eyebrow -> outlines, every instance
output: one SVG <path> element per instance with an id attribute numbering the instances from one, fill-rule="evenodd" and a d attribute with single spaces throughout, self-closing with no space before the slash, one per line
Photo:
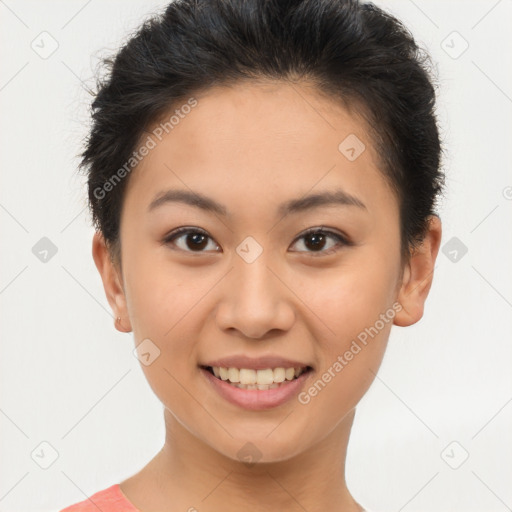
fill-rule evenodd
<path id="1" fill-rule="evenodd" d="M 340 205 L 343 206 L 355 206 L 363 209 L 367 209 L 364 203 L 356 197 L 340 189 L 339 190 L 327 191 L 314 194 L 295 199 L 289 200 L 281 204 L 277 210 L 277 214 L 283 216 L 293 213 L 298 213 L 324 206 Z M 190 205 L 208 212 L 218 214 L 224 217 L 231 217 L 225 206 L 219 203 L 213 199 L 199 193 L 180 189 L 171 189 L 158 193 L 149 205 L 148 212 L 152 211 L 165 204 L 174 203 L 182 203 Z"/>

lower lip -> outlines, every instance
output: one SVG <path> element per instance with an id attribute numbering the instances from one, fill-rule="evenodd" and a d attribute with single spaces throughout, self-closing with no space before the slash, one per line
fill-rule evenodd
<path id="1" fill-rule="evenodd" d="M 216 377 L 206 369 L 200 368 L 201 372 L 208 380 L 216 391 L 229 402 L 240 407 L 250 410 L 262 410 L 276 407 L 285 403 L 299 393 L 305 382 L 309 377 L 312 372 L 311 370 L 304 372 L 297 378 L 291 381 L 285 381 L 282 385 L 277 388 L 265 390 L 258 390 L 242 389 L 232 385 Z"/>

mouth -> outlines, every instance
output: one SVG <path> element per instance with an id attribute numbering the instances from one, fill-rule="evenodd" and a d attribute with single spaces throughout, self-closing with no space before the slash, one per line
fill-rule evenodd
<path id="1" fill-rule="evenodd" d="M 200 365 L 202 369 L 207 371 L 217 379 L 236 388 L 247 390 L 267 390 L 276 389 L 284 386 L 313 370 L 312 366 L 294 367 L 290 367 L 286 368 L 282 367 L 258 369 L 212 366 L 208 366 Z"/>

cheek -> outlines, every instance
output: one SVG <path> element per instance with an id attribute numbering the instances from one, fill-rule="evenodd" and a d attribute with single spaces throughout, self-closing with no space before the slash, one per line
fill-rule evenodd
<path id="1" fill-rule="evenodd" d="M 194 317 L 202 304 L 201 300 L 212 286 L 207 279 L 199 278 L 197 269 L 178 269 L 170 265 L 166 258 L 156 258 L 149 250 L 145 251 L 141 248 L 132 247 L 131 254 L 127 246 L 126 271 L 126 291 L 127 303 L 136 345 L 147 339 L 156 345 L 158 357 L 151 365 L 143 368 L 151 385 L 167 389 L 174 387 L 173 380 L 165 370 L 177 376 L 180 381 L 194 369 L 195 361 L 195 345 L 192 341 L 197 338 L 198 319 Z M 155 390 L 160 397 L 162 394 Z"/>
<path id="2" fill-rule="evenodd" d="M 131 247 L 127 244 L 126 251 L 125 273 L 126 277 L 126 298 L 133 329 L 136 339 L 148 337 L 164 340 L 180 327 L 180 319 L 184 317 L 197 301 L 196 295 L 202 290 L 196 289 L 197 280 L 191 279 L 181 270 L 177 271 L 163 258 L 156 258 L 150 249 Z"/>
<path id="3" fill-rule="evenodd" d="M 307 306 L 318 315 L 318 335 L 317 340 L 319 352 L 320 366 L 316 378 L 320 380 L 308 395 L 311 400 L 312 409 L 316 408 L 315 404 L 323 403 L 318 413 L 331 415 L 334 421 L 339 415 L 340 410 L 348 410 L 357 404 L 372 382 L 384 355 L 395 312 L 393 308 L 395 287 L 398 276 L 398 266 L 392 255 L 375 258 L 375 248 L 369 248 L 364 251 L 359 251 L 357 258 L 336 270 L 331 270 L 325 273 L 325 277 L 316 277 L 314 283 L 309 282 L 303 283 L 302 295 L 308 297 Z"/>
<path id="4" fill-rule="evenodd" d="M 199 298 L 205 294 L 188 288 L 185 292 L 179 284 L 168 285 L 160 281 L 157 286 L 149 287 L 147 281 L 140 281 L 132 285 L 132 298 L 130 315 L 132 319 L 132 326 L 135 338 L 137 344 L 148 337 L 160 350 L 157 366 L 165 367 L 170 371 L 188 373 L 194 362 L 194 345 L 191 341 L 197 337 L 197 321 L 194 323 L 194 311 L 198 306 Z"/>
<path id="5" fill-rule="evenodd" d="M 317 341 L 322 372 L 329 369 L 337 375 L 344 375 L 335 379 L 348 395 L 353 384 L 355 388 L 373 377 L 369 372 L 371 368 L 376 372 L 384 354 L 392 323 L 394 311 L 388 300 L 388 289 L 376 289 L 375 281 L 368 282 L 368 287 L 360 280 L 354 285 L 341 278 L 338 283 L 340 287 L 336 289 L 332 288 L 329 300 L 319 299 L 318 305 L 313 307 L 314 311 L 319 311 L 322 322 L 327 328 L 321 330 L 326 334 L 318 337 Z M 341 355 L 343 368 L 335 365 Z"/>
<path id="6" fill-rule="evenodd" d="M 319 273 L 307 280 L 298 280 L 301 284 L 300 296 L 307 297 L 306 305 L 318 315 L 319 320 L 325 325 L 326 338 L 338 347 L 344 342 L 351 339 L 364 329 L 374 324 L 386 310 L 392 307 L 394 301 L 396 284 L 398 277 L 398 268 L 394 260 L 384 257 L 378 258 L 375 252 L 369 253 L 373 250 L 369 248 L 365 251 L 360 251 L 337 268 L 327 270 L 323 273 Z"/>
<path id="7" fill-rule="evenodd" d="M 394 311 L 388 304 L 385 293 L 377 293 L 375 286 L 365 289 L 361 282 L 354 288 L 348 286 L 346 281 L 340 280 L 345 286 L 344 290 L 332 293 L 332 299 L 320 309 L 322 320 L 331 328 L 327 335 L 317 339 L 317 343 L 320 363 L 314 377 L 298 398 L 300 404 L 306 408 L 308 417 L 319 418 L 318 426 L 314 426 L 311 434 L 320 436 L 327 426 L 332 429 L 357 405 L 369 388 L 374 379 L 383 358 L 392 324 L 392 316 L 388 313 Z M 380 319 L 383 313 L 386 320 Z M 390 318 L 385 317 L 387 311 Z"/>
<path id="8" fill-rule="evenodd" d="M 201 295 L 201 289 L 194 290 L 189 283 L 185 283 L 156 266 L 151 266 L 147 269 L 138 267 L 135 279 L 131 279 L 129 287 L 129 312 L 136 346 L 147 347 L 151 358 L 149 364 L 144 363 L 143 350 L 139 351 L 139 359 L 148 384 L 164 406 L 180 417 L 187 414 L 187 409 L 183 404 L 189 403 L 190 397 L 185 390 L 196 369 L 196 360 L 195 345 L 190 341 L 195 340 L 194 325 L 191 321 L 194 317 L 194 308 Z"/>

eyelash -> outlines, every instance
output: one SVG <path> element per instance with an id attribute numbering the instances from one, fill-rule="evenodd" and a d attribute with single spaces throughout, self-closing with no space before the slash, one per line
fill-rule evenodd
<path id="1" fill-rule="evenodd" d="M 344 236 L 338 233 L 328 230 L 326 230 L 322 227 L 318 227 L 314 228 L 309 228 L 293 242 L 295 243 L 299 240 L 313 234 L 319 234 L 331 237 L 338 241 L 338 245 L 327 250 L 315 251 L 296 251 L 299 252 L 304 252 L 309 253 L 313 256 L 324 256 L 332 254 L 336 252 L 342 247 L 339 246 L 351 246 L 354 244 Z M 175 230 L 165 237 L 162 243 L 165 244 L 169 244 L 178 238 L 185 234 L 201 234 L 213 240 L 206 231 L 199 228 L 182 227 Z M 183 250 L 187 252 L 195 253 L 199 254 L 206 251 L 193 251 Z"/>

